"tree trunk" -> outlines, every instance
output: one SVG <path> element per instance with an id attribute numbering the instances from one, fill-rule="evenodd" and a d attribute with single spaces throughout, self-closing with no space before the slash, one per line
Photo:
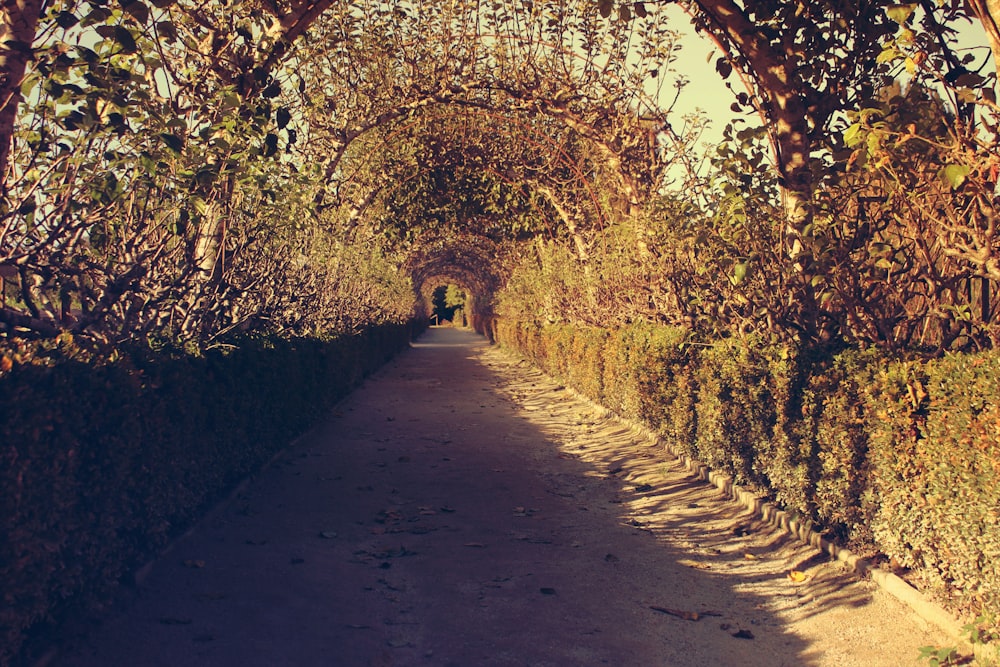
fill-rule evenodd
<path id="1" fill-rule="evenodd" d="M 766 120 L 771 126 L 771 140 L 775 151 L 780 179 L 785 217 L 784 231 L 785 251 L 801 281 L 802 293 L 798 295 L 807 334 L 813 336 L 818 315 L 812 282 L 813 275 L 804 238 L 805 232 L 813 217 L 813 181 L 809 163 L 811 147 L 809 135 L 807 97 L 809 89 L 796 73 L 796 63 L 777 50 L 732 0 L 695 0 L 695 4 L 710 18 L 714 29 L 747 61 L 760 90 L 747 92 L 761 97 L 766 107 Z"/>
<path id="2" fill-rule="evenodd" d="M 20 87 L 22 82 L 27 64 L 32 55 L 32 44 L 34 40 L 41 12 L 42 0 L 2 0 L 2 8 L 0 16 L 0 196 L 6 197 L 6 181 L 11 143 L 17 110 L 22 98 Z"/>
<path id="3" fill-rule="evenodd" d="M 969 0 L 969 4 L 976 17 L 982 24 L 987 35 L 993 56 L 994 66 L 1000 80 L 1000 0 Z"/>

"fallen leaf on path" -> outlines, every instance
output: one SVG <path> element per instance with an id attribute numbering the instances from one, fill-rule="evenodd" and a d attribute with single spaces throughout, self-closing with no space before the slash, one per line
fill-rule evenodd
<path id="1" fill-rule="evenodd" d="M 698 621 L 703 616 L 697 612 L 696 612 L 667 608 L 656 606 L 650 606 L 650 609 L 662 613 L 674 616 L 689 621 Z"/>
<path id="2" fill-rule="evenodd" d="M 794 583 L 802 583 L 806 581 L 809 577 L 806 573 L 796 570 L 792 570 L 788 572 L 788 578 Z"/>
<path id="3" fill-rule="evenodd" d="M 760 559 L 760 557 L 751 553 L 744 553 L 743 555 L 744 559 L 748 560 L 755 561 Z"/>
<path id="4" fill-rule="evenodd" d="M 321 531 L 319 534 L 321 538 L 328 539 L 333 539 L 338 537 L 338 533 L 334 531 Z"/>
<path id="5" fill-rule="evenodd" d="M 409 641 L 401 639 L 389 639 L 387 642 L 388 646 L 395 648 L 401 648 L 413 646 Z"/>
<path id="6" fill-rule="evenodd" d="M 690 559 L 680 559 L 676 562 L 681 565 L 697 569 L 712 569 L 710 564 L 697 561 Z"/>
<path id="7" fill-rule="evenodd" d="M 637 493 L 643 493 L 647 492 L 652 491 L 654 487 L 649 484 L 641 484 L 643 485 L 636 486 L 634 490 Z"/>
<path id="8" fill-rule="evenodd" d="M 605 556 L 604 561 L 612 563 L 619 562 L 619 558 L 613 554 L 610 553 Z"/>
<path id="9" fill-rule="evenodd" d="M 556 589 L 549 587 L 543 587 L 539 589 L 541 594 L 546 595 L 556 595 Z"/>
<path id="10" fill-rule="evenodd" d="M 449 513 L 453 513 L 456 511 L 453 507 L 447 506 L 443 506 L 439 508 L 441 512 Z"/>
<path id="11" fill-rule="evenodd" d="M 485 544 L 476 542 L 471 542 L 463 544 L 463 546 L 467 547 L 476 548 L 485 548 L 486 546 Z"/>
<path id="12" fill-rule="evenodd" d="M 378 523 L 385 523 L 389 521 L 399 521 L 403 518 L 401 514 L 393 510 L 381 510 L 378 514 L 375 520 Z"/>
<path id="13" fill-rule="evenodd" d="M 742 629 L 737 632 L 732 634 L 733 638 L 748 639 L 754 639 L 754 635 L 750 630 Z"/>
<path id="14" fill-rule="evenodd" d="M 188 568 L 197 569 L 204 568 L 206 564 L 204 560 L 186 559 L 188 560 L 183 561 L 183 565 Z"/>

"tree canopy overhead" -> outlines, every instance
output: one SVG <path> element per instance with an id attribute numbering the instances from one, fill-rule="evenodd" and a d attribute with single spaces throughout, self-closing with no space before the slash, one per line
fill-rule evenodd
<path id="1" fill-rule="evenodd" d="M 0 165 L 3 175 L 0 263 L 8 287 L 0 320 L 7 335 L 52 335 L 65 330 L 108 341 L 139 335 L 213 342 L 233 331 L 258 329 L 294 332 L 337 330 L 408 315 L 428 279 L 461 283 L 485 318 L 497 307 L 510 316 L 599 322 L 634 318 L 681 323 L 706 332 L 761 330 L 813 342 L 853 339 L 889 346 L 987 344 L 996 337 L 994 281 L 1000 278 L 993 208 L 995 73 L 982 68 L 983 54 L 964 54 L 954 43 L 953 27 L 964 20 L 990 21 L 989 4 L 706 0 L 680 3 L 696 27 L 722 47 L 717 72 L 733 82 L 733 113 L 755 113 L 765 120 L 761 130 L 733 125 L 710 175 L 699 169 L 698 126 L 671 115 L 671 103 L 684 84 L 675 68 L 679 44 L 664 3 L 607 1 L 297 2 L 188 3 L 184 0 L 66 0 L 5 6 L 6 45 L 0 57 Z M 923 98 L 886 92 L 904 71 L 912 87 L 933 90 Z"/>

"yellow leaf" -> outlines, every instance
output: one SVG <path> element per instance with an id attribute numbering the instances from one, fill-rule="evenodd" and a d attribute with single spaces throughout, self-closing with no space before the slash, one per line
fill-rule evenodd
<path id="1" fill-rule="evenodd" d="M 794 583 L 803 583 L 809 578 L 807 574 L 803 572 L 796 570 L 790 570 L 787 576 Z"/>

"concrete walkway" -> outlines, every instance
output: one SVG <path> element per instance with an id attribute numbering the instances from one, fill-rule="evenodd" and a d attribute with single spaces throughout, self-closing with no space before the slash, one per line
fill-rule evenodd
<path id="1" fill-rule="evenodd" d="M 434 328 L 340 405 L 328 420 L 306 436 L 154 563 L 119 610 L 68 635 L 54 664 L 69 667 L 195 666 L 594 665 L 638 666 L 689 665 L 914 665 L 920 646 L 946 642 L 901 605 L 812 550 L 758 523 L 710 486 L 691 480 L 660 452 L 520 362 L 466 331 Z"/>

